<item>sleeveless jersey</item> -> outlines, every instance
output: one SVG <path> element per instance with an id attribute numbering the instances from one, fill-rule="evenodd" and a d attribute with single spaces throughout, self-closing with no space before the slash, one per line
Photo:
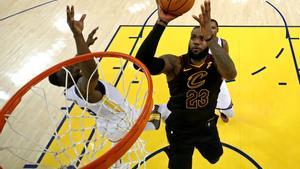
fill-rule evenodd
<path id="1" fill-rule="evenodd" d="M 65 95 L 68 101 L 72 101 L 79 106 L 92 114 L 97 116 L 97 127 L 102 135 L 106 135 L 109 140 L 115 142 L 119 140 L 129 131 L 130 127 L 130 122 L 138 117 L 139 113 L 134 110 L 124 98 L 118 90 L 112 85 L 104 81 L 100 81 L 98 85 L 103 85 L 105 90 L 103 97 L 101 100 L 95 103 L 90 103 L 86 101 L 79 96 L 81 94 L 78 92 L 76 92 L 76 85 L 74 85 L 65 91 Z"/>
<path id="2" fill-rule="evenodd" d="M 194 65 L 192 64 L 188 55 L 184 55 L 180 57 L 181 65 L 181 69 L 179 74 L 172 80 L 168 83 L 170 94 L 170 98 L 168 102 L 168 107 L 171 112 L 171 116 L 174 116 L 170 120 L 166 119 L 168 123 L 179 124 L 186 124 L 190 125 L 205 121 L 209 119 L 214 116 L 214 111 L 217 103 L 217 99 L 222 81 L 221 75 L 219 74 L 215 65 L 213 62 L 213 58 L 210 54 L 202 65 Z"/>
<path id="3" fill-rule="evenodd" d="M 74 85 L 65 91 L 65 93 L 67 100 L 72 101 L 76 104 L 82 108 L 86 107 L 89 111 L 91 111 L 96 114 L 100 113 L 103 115 L 110 115 L 112 114 L 126 112 L 130 110 L 128 103 L 116 88 L 110 84 L 105 82 L 106 81 L 100 81 L 104 86 L 105 90 L 105 94 L 104 94 L 102 99 L 99 101 L 95 103 L 90 103 L 86 101 L 79 96 L 79 92 L 76 92 L 76 85 Z"/>

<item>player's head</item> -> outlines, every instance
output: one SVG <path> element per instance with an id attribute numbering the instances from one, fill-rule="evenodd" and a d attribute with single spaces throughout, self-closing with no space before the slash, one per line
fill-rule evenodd
<path id="1" fill-rule="evenodd" d="M 77 66 L 71 66 L 66 68 L 71 73 L 67 75 L 66 70 L 62 69 L 59 71 L 51 75 L 50 75 L 48 79 L 50 83 L 56 86 L 63 87 L 67 87 L 68 88 L 72 86 L 74 83 L 71 77 L 72 76 L 75 82 L 81 77 L 80 70 Z M 67 82 L 66 81 L 66 77 L 68 77 L 68 78 Z M 67 84 L 67 86 L 66 86 L 66 82 Z"/>
<path id="2" fill-rule="evenodd" d="M 203 35 L 201 35 L 200 27 L 199 26 L 195 26 L 197 27 L 194 27 L 191 33 L 191 36 L 189 41 L 189 45 L 188 54 L 192 59 L 200 60 L 207 56 L 208 54 L 208 47 L 206 41 L 204 39 Z"/>
<path id="3" fill-rule="evenodd" d="M 217 36 L 217 34 L 219 30 L 218 22 L 214 19 L 211 19 L 211 28 L 214 35 L 215 36 Z"/>

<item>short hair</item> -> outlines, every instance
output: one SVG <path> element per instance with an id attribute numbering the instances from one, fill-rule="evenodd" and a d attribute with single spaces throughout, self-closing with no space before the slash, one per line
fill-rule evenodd
<path id="1" fill-rule="evenodd" d="M 48 78 L 49 82 L 52 84 L 56 86 L 63 87 L 66 85 L 62 82 L 61 78 L 60 80 L 56 73 L 53 74 L 51 74 Z"/>
<path id="2" fill-rule="evenodd" d="M 211 22 L 215 22 L 216 26 L 219 27 L 218 23 L 215 19 L 211 19 Z"/>

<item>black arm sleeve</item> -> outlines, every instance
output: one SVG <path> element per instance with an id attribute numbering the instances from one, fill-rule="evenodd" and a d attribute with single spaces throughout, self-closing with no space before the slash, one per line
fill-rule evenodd
<path id="1" fill-rule="evenodd" d="M 152 30 L 142 44 L 139 49 L 137 53 L 136 58 L 138 59 L 145 64 L 148 69 L 152 75 L 155 75 L 160 74 L 163 69 L 165 65 L 165 63 L 163 59 L 154 57 L 159 41 L 166 27 L 156 23 L 153 28 Z M 136 70 L 138 67 L 135 66 Z"/>

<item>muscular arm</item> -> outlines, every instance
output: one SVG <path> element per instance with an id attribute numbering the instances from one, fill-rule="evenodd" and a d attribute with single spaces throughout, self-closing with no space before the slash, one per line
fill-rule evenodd
<path id="1" fill-rule="evenodd" d="M 208 46 L 209 47 L 211 51 L 216 65 L 218 70 L 222 77 L 226 79 L 227 80 L 231 80 L 235 78 L 237 74 L 235 66 L 229 55 L 226 50 L 225 50 L 220 46 L 218 45 L 217 40 L 218 39 L 214 38 L 213 39 L 207 42 Z"/>
<path id="2" fill-rule="evenodd" d="M 89 60 L 84 62 L 78 63 L 78 65 L 81 71 L 82 71 L 83 77 L 89 79 L 93 73 L 93 75 L 92 80 L 95 79 L 99 80 L 98 79 L 98 72 L 94 73 L 92 72 L 94 72 L 97 67 L 97 66 L 94 60 Z M 77 55 L 81 55 L 89 53 L 91 53 L 85 40 L 82 34 L 82 33 L 78 34 L 74 34 L 74 37 L 76 45 L 77 51 Z"/>
<path id="3" fill-rule="evenodd" d="M 164 23 L 157 22 L 152 30 L 142 44 L 137 53 L 136 59 L 137 58 L 145 64 L 152 75 L 155 75 L 163 73 L 166 74 L 167 78 L 168 81 L 172 80 L 179 71 L 180 67 L 180 63 L 178 58 L 174 55 L 169 54 L 163 55 L 158 58 L 154 57 L 160 38 L 165 28 L 165 27 Z"/>
<path id="4" fill-rule="evenodd" d="M 96 84 L 97 86 L 99 76 L 97 70 L 97 65 L 93 59 L 83 62 L 77 64 L 81 71 L 83 76 L 77 81 L 77 85 L 82 95 L 86 98 L 87 94 L 88 96 L 88 101 L 91 102 L 96 102 L 102 99 L 102 93 L 96 90 L 95 91 Z M 69 26 L 72 31 L 75 40 L 77 51 L 77 55 L 80 55 L 90 53 L 90 51 L 86 42 L 82 34 L 82 32 L 84 25 L 84 20 L 86 16 L 87 15 L 82 15 L 81 19 L 77 21 L 77 20 L 74 19 L 74 8 L 72 5 L 71 10 L 69 6 L 68 5 L 67 8 L 67 21 Z"/>
<path id="5" fill-rule="evenodd" d="M 161 74 L 165 66 L 165 62 L 163 59 L 154 57 L 160 39 L 165 29 L 165 25 L 163 23 L 157 22 L 154 26 L 152 30 L 147 37 L 143 42 L 140 47 L 135 57 L 145 64 L 152 75 L 154 75 Z"/>
<path id="6" fill-rule="evenodd" d="M 90 60 L 83 62 L 77 64 L 82 72 L 83 76 L 83 78 L 85 78 L 88 80 L 91 76 L 93 73 L 92 79 L 92 81 L 98 80 L 98 72 L 92 73 L 94 72 L 97 67 L 97 66 L 94 60 Z M 89 53 L 91 53 L 86 43 L 82 34 L 78 35 L 74 35 L 74 37 L 76 44 L 77 51 L 77 55 L 81 55 Z"/>
<path id="7" fill-rule="evenodd" d="M 228 42 L 224 39 L 222 39 L 223 43 L 223 47 L 226 51 L 229 55 L 229 47 Z"/>
<path id="8" fill-rule="evenodd" d="M 194 15 L 193 18 L 197 21 L 199 22 L 201 28 L 200 31 L 206 41 L 208 46 L 211 51 L 218 71 L 222 77 L 228 80 L 234 79 L 236 77 L 237 73 L 235 67 L 235 66 L 229 55 L 222 47 L 218 45 L 217 38 L 213 35 L 211 27 L 211 12 L 210 1 L 204 1 L 204 3 L 201 7 L 201 12 L 198 17 Z"/>
<path id="9" fill-rule="evenodd" d="M 81 71 L 83 76 L 77 81 L 77 85 L 84 98 L 88 95 L 88 101 L 91 102 L 96 102 L 102 99 L 102 93 L 96 90 L 95 89 L 99 79 L 99 77 L 97 69 L 97 65 L 93 59 L 83 62 L 77 64 Z M 76 44 L 77 51 L 77 55 L 81 55 L 85 54 L 90 53 L 90 51 L 86 43 L 82 34 L 78 35 L 74 36 L 74 37 Z"/>
<path id="10" fill-rule="evenodd" d="M 97 37 L 93 37 L 96 32 L 98 28 L 97 26 L 97 28 L 93 29 L 91 33 L 88 36 L 87 40 L 85 41 L 82 33 L 76 34 L 74 34 L 74 37 L 76 45 L 77 51 L 77 55 L 81 55 L 89 53 L 91 53 L 89 46 L 91 46 L 97 39 Z M 78 64 L 79 67 L 83 74 L 83 77 L 86 78 L 90 78 L 92 74 L 94 75 L 93 76 L 92 78 L 93 82 L 95 79 L 97 83 L 99 76 L 97 70 L 94 74 L 92 73 L 94 72 L 97 67 L 97 66 L 94 60 L 88 60 L 90 61 L 83 62 Z"/>
<path id="11" fill-rule="evenodd" d="M 147 67 L 152 75 L 155 75 L 163 73 L 168 74 L 173 68 L 173 63 L 169 64 L 170 62 L 164 57 L 155 58 L 154 56 L 160 39 L 168 23 L 178 17 L 167 13 L 161 9 L 158 3 L 158 1 L 156 1 L 158 5 L 158 20 L 154 26 L 152 30 L 142 44 L 137 53 L 136 58 L 143 62 Z M 168 56 L 174 56 L 172 55 L 165 55 Z M 135 68 L 137 69 L 136 65 Z"/>
<path id="12" fill-rule="evenodd" d="M 164 55 L 160 57 L 160 58 L 164 60 L 165 64 L 165 66 L 163 70 L 162 71 L 166 76 L 167 77 L 167 81 L 169 81 L 173 80 L 176 75 L 179 74 L 181 67 L 180 60 L 177 56 L 169 54 L 165 55 Z"/>

